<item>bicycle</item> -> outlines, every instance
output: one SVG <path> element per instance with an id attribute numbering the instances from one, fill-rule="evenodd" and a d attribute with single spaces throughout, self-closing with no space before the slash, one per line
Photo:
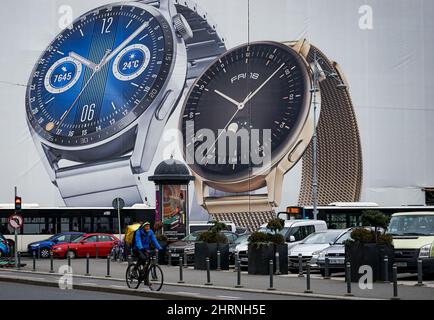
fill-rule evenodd
<path id="1" fill-rule="evenodd" d="M 127 268 L 126 273 L 126 283 L 129 288 L 137 289 L 143 281 L 152 291 L 160 291 L 163 285 L 164 281 L 164 277 L 162 269 L 155 263 L 151 261 L 151 257 L 150 253 L 147 257 L 145 264 L 138 264 L 138 262 L 131 263 Z"/>

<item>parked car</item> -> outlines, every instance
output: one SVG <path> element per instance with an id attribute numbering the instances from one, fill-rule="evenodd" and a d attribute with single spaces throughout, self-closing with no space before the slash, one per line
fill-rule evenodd
<path id="1" fill-rule="evenodd" d="M 199 237 L 200 233 L 204 232 L 206 230 L 200 230 L 202 231 L 197 231 L 190 234 L 179 241 L 174 242 L 168 245 L 166 252 L 166 260 L 168 260 L 171 254 L 171 258 L 172 264 L 177 264 L 181 255 L 184 258 L 184 252 L 187 257 L 187 264 L 191 264 L 194 263 L 195 243 L 199 241 Z M 236 233 L 229 231 L 221 231 L 227 238 L 230 245 L 235 242 L 238 237 Z"/>
<path id="2" fill-rule="evenodd" d="M 246 233 L 248 234 L 239 235 L 239 236 L 234 242 L 229 245 L 229 254 L 230 264 L 234 264 L 235 262 L 235 254 L 237 246 L 239 245 L 248 243 L 248 238 L 250 237 L 250 233 Z"/>
<path id="3" fill-rule="evenodd" d="M 35 242 L 28 244 L 28 254 L 32 256 L 35 253 L 37 257 L 46 258 L 50 257 L 50 252 L 53 246 L 57 244 L 65 243 L 69 243 L 80 237 L 85 233 L 82 232 L 63 232 L 52 236 L 48 239 Z"/>
<path id="4" fill-rule="evenodd" d="M 9 248 L 8 242 L 6 238 L 1 234 L 0 235 L 0 258 L 8 255 L 10 251 Z"/>
<path id="5" fill-rule="evenodd" d="M 119 239 L 112 234 L 98 233 L 91 233 L 89 234 L 85 234 L 69 243 L 63 243 L 52 246 L 53 257 L 66 258 L 69 254 L 70 258 L 82 257 L 86 257 L 87 253 L 91 257 L 107 257 L 110 253 L 113 247 L 114 246 L 119 243 Z"/>
<path id="6" fill-rule="evenodd" d="M 319 220 L 285 220 L 284 227 L 280 232 L 283 236 L 288 246 L 289 251 L 293 245 L 294 246 L 301 241 L 311 234 L 315 232 L 327 230 L 327 225 L 325 221 Z M 238 252 L 240 260 L 240 267 L 248 267 L 248 241 L 246 240 L 241 243 L 236 247 L 235 252 Z M 264 232 L 271 232 L 271 230 L 267 229 L 267 224 L 263 224 L 257 231 Z"/>
<path id="7" fill-rule="evenodd" d="M 236 233 L 240 236 L 249 235 L 250 233 L 250 232 L 247 228 L 243 227 L 236 227 L 236 229 L 235 233 Z"/>
<path id="8" fill-rule="evenodd" d="M 418 259 L 422 259 L 422 265 L 424 274 L 434 274 L 434 212 L 407 212 L 405 213 L 397 213 L 393 214 L 387 231 L 388 234 L 392 235 L 395 255 L 395 261 L 399 272 L 417 272 L 417 263 Z"/>
<path id="9" fill-rule="evenodd" d="M 336 229 L 334 230 L 329 230 L 316 232 L 310 235 L 296 245 L 291 248 L 288 253 L 288 265 L 290 273 L 297 273 L 299 270 L 299 256 L 301 253 L 302 259 L 302 268 L 304 269 L 309 261 L 313 268 L 317 267 L 315 258 L 312 260 L 313 254 L 324 249 L 328 247 L 332 244 L 344 233 L 349 229 Z"/>
<path id="10" fill-rule="evenodd" d="M 325 275 L 325 258 L 327 257 L 329 260 L 329 274 L 345 272 L 345 241 L 351 239 L 351 233 L 354 228 L 348 228 L 342 235 L 337 238 L 335 242 L 325 249 L 313 253 L 312 261 L 315 261 L 320 271 L 323 276 Z M 374 227 L 366 227 L 364 228 L 372 230 Z M 379 231 L 383 232 L 384 230 L 380 228 Z"/>
<path id="11" fill-rule="evenodd" d="M 214 223 L 210 221 L 191 221 L 189 224 L 189 232 L 190 234 L 197 231 L 205 231 L 209 230 L 213 225 L 214 227 Z M 225 221 L 219 221 L 226 224 L 227 230 L 236 233 L 237 228 L 233 222 Z"/>

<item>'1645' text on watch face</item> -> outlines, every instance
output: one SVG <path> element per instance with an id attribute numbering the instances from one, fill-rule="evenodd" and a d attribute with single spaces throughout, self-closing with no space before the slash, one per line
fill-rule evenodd
<path id="1" fill-rule="evenodd" d="M 73 146 L 91 144 L 108 138 L 125 128 L 144 112 L 161 90 L 169 72 L 173 56 L 173 41 L 169 25 L 164 20 L 137 6 L 121 5 L 102 7 L 86 14 L 75 21 L 72 26 L 61 32 L 41 56 L 36 65 L 30 78 L 27 93 L 27 115 L 33 129 L 46 140 L 58 145 Z"/>

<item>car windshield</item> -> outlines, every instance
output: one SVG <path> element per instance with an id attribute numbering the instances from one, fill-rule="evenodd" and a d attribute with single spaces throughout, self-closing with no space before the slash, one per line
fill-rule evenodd
<path id="1" fill-rule="evenodd" d="M 201 232 L 195 232 L 191 233 L 185 237 L 184 236 L 183 241 L 198 241 L 199 236 Z"/>
<path id="2" fill-rule="evenodd" d="M 262 227 L 257 230 L 257 231 L 267 233 L 273 233 L 273 231 L 265 227 Z M 288 233 L 286 232 L 290 229 L 287 227 L 284 228 L 277 233 L 279 233 L 284 236 Z"/>
<path id="3" fill-rule="evenodd" d="M 393 236 L 412 236 L 410 235 L 430 236 L 434 235 L 434 215 L 405 215 L 403 216 L 393 216 L 390 222 L 387 232 L 388 233 Z"/>
<path id="4" fill-rule="evenodd" d="M 52 241 L 59 237 L 59 235 L 54 235 L 49 238 L 48 237 L 48 241 Z"/>
<path id="5" fill-rule="evenodd" d="M 84 239 L 86 237 L 83 236 L 81 236 L 76 239 L 72 240 L 72 243 L 77 243 Z"/>
<path id="6" fill-rule="evenodd" d="M 328 232 L 324 232 L 314 233 L 309 236 L 304 240 L 300 243 L 305 244 L 327 244 L 335 242 L 336 238 L 338 237 L 341 232 L 339 231 L 330 231 Z"/>
<path id="7" fill-rule="evenodd" d="M 337 239 L 334 244 L 340 244 L 340 245 L 344 244 L 345 241 L 351 239 L 351 231 L 353 230 L 350 230 L 346 232 Z"/>
<path id="8" fill-rule="evenodd" d="M 234 244 L 238 245 L 239 244 L 244 243 L 242 242 L 247 242 L 249 237 L 250 237 L 250 234 L 246 234 L 248 235 L 244 235 L 237 238 L 234 242 Z"/>

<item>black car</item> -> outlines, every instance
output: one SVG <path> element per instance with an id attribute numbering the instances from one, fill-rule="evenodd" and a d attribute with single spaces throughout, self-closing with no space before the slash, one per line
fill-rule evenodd
<path id="1" fill-rule="evenodd" d="M 196 231 L 191 233 L 181 240 L 172 243 L 167 247 L 166 252 L 166 261 L 170 261 L 173 264 L 179 264 L 179 258 L 182 256 L 183 259 L 187 258 L 187 264 L 194 264 L 194 259 L 195 243 L 199 241 L 199 236 L 204 230 Z M 235 242 L 238 237 L 237 234 L 230 231 L 222 231 L 222 232 L 228 240 L 229 245 Z M 169 260 L 169 255 L 171 256 Z"/>

